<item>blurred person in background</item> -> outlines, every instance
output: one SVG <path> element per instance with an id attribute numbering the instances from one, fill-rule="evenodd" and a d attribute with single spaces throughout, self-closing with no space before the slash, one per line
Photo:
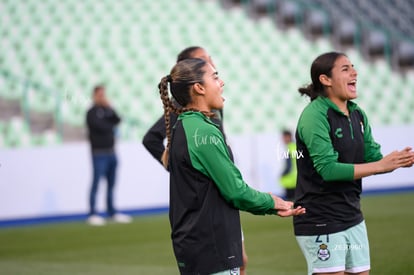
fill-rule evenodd
<path id="1" fill-rule="evenodd" d="M 294 142 L 292 134 L 290 130 L 286 129 L 282 131 L 282 139 L 285 146 L 285 150 L 283 155 L 284 163 L 284 167 L 280 178 L 280 182 L 283 187 L 285 191 L 285 200 L 294 200 L 295 189 L 296 185 L 297 174 L 296 163 L 297 154 L 296 147 L 296 143 Z"/>
<path id="2" fill-rule="evenodd" d="M 105 224 L 106 220 L 97 213 L 96 208 L 96 197 L 100 180 L 103 176 L 107 182 L 106 205 L 107 215 L 112 221 L 122 223 L 128 223 L 132 220 L 130 216 L 117 212 L 114 205 L 114 189 L 116 181 L 116 173 L 118 162 L 114 146 L 115 144 L 115 133 L 116 127 L 122 120 L 111 106 L 105 94 L 105 86 L 99 85 L 93 89 L 93 105 L 88 111 L 86 117 L 86 121 L 92 157 L 93 177 L 89 195 L 89 212 L 87 222 L 91 225 L 99 226 Z"/>
<path id="3" fill-rule="evenodd" d="M 297 160 L 298 178 L 295 193 L 295 206 L 301 206 L 307 209 L 306 215 L 294 217 L 294 230 L 299 245 L 307 261 L 308 274 L 332 274 L 336 275 L 353 274 L 368 275 L 370 268 L 370 255 L 367 231 L 360 203 L 362 188 L 362 178 L 376 174 L 387 173 L 401 167 L 411 167 L 414 162 L 414 153 L 410 147 L 383 156 L 380 150 L 380 146 L 373 138 L 367 115 L 353 100 L 357 98 L 357 72 L 345 53 L 329 52 L 319 56 L 313 61 L 310 71 L 312 83 L 307 86 L 299 89 L 300 94 L 308 96 L 311 101 L 305 108 L 300 116 L 296 130 L 297 151 L 303 153 Z"/>
<path id="4" fill-rule="evenodd" d="M 170 171 L 170 207 L 169 214 L 173 247 L 180 274 L 240 274 L 240 268 L 243 264 L 241 230 L 239 210 L 247 211 L 256 214 L 276 214 L 282 217 L 304 214 L 306 210 L 300 207 L 293 209 L 293 204 L 273 195 L 257 191 L 246 184 L 230 156 L 229 150 L 221 130 L 210 118 L 216 114 L 211 111 L 223 109 L 224 100 L 222 96 L 224 83 L 219 77 L 214 67 L 203 59 L 192 58 L 179 61 L 172 69 L 169 75 L 162 78 L 158 86 L 164 107 L 164 117 L 166 126 L 167 146 L 161 158 L 162 164 Z M 171 111 L 179 115 L 173 128 L 170 124 L 170 115 Z M 169 89 L 178 106 L 169 97 Z"/>

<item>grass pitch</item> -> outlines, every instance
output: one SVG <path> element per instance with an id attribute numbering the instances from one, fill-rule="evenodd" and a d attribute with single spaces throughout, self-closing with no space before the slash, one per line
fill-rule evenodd
<path id="1" fill-rule="evenodd" d="M 61 223 L 0 229 L 0 273 L 9 275 L 82 274 L 92 275 L 99 274 L 146 274 L 151 275 L 164 274 L 178 274 L 171 246 L 169 225 L 167 214 L 135 218 L 133 224 L 109 224 L 103 227 L 91 227 L 82 222 Z M 366 220 L 370 242 L 372 274 L 414 274 L 413 248 L 414 244 L 414 211 L 412 205 L 414 193 L 388 195 L 370 196 L 362 198 L 362 205 Z M 242 221 L 247 253 L 249 257 L 248 274 L 264 275 L 269 274 L 306 274 L 306 264 L 294 237 L 291 218 L 284 219 L 272 216 L 254 216 L 243 212 Z"/>

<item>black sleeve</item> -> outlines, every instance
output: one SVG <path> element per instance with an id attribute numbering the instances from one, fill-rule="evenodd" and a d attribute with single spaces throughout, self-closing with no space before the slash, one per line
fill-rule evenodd
<path id="1" fill-rule="evenodd" d="M 108 116 L 103 119 L 99 118 L 97 114 L 97 113 L 100 109 L 93 108 L 87 112 L 87 124 L 88 128 L 89 128 L 95 132 L 102 133 L 107 133 L 113 131 L 113 127 L 120 122 L 120 119 L 117 114 L 113 112 L 115 115 Z"/>
<path id="2" fill-rule="evenodd" d="M 290 158 L 286 158 L 285 163 L 285 167 L 283 171 L 281 176 L 285 176 L 286 175 L 291 171 L 292 167 L 291 160 Z"/>
<path id="3" fill-rule="evenodd" d="M 166 137 L 166 132 L 164 116 L 161 116 L 156 122 L 147 132 L 144 136 L 143 139 L 143 145 L 154 158 L 161 163 L 161 157 L 165 149 L 164 142 L 164 141 Z"/>
<path id="4" fill-rule="evenodd" d="M 111 117 L 110 115 L 111 120 L 114 124 L 115 125 L 121 122 L 121 119 L 114 109 L 111 109 L 112 113 Z"/>

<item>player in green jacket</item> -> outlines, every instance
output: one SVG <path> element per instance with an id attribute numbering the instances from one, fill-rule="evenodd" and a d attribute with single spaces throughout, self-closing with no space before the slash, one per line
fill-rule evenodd
<path id="1" fill-rule="evenodd" d="M 303 214 L 306 209 L 299 207 L 293 209 L 293 204 L 273 195 L 252 189 L 245 183 L 238 169 L 231 160 L 226 142 L 220 129 L 210 119 L 213 109 L 222 109 L 224 100 L 222 96 L 224 84 L 211 64 L 201 59 L 187 59 L 177 63 L 168 76 L 162 78 L 159 87 L 164 107 L 167 137 L 167 146 L 162 158 L 163 166 L 168 166 L 170 173 L 170 207 L 169 214 L 172 231 L 171 235 L 175 257 L 181 274 L 219 274 L 223 272 L 239 275 L 239 268 L 243 263 L 239 209 L 256 214 L 277 214 L 282 217 Z M 179 114 L 171 134 L 169 122 L 171 111 Z M 169 96 L 169 89 L 176 102 L 183 108 L 175 106 Z"/>
<path id="2" fill-rule="evenodd" d="M 308 274 L 369 274 L 370 267 L 369 246 L 364 219 L 360 208 L 361 178 L 375 174 L 390 172 L 398 168 L 412 166 L 414 162 L 414 152 L 408 147 L 400 151 L 395 151 L 384 157 L 380 151 L 380 147 L 373 139 L 368 119 L 364 111 L 351 100 L 356 98 L 357 73 L 347 56 L 342 53 L 330 52 L 317 57 L 311 67 L 311 84 L 304 88 L 300 88 L 299 92 L 310 97 L 311 102 L 303 111 L 299 119 L 296 131 L 297 151 L 298 155 L 297 162 L 298 175 L 295 193 L 295 204 L 307 208 L 306 215 L 294 217 L 294 229 L 299 245 L 308 263 Z"/>

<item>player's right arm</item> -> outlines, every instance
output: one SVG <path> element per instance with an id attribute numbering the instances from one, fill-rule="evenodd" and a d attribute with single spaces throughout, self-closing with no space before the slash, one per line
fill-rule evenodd
<path id="1" fill-rule="evenodd" d="M 354 178 L 357 179 L 369 176 L 376 174 L 392 172 L 394 170 L 398 168 L 405 167 L 411 167 L 414 163 L 414 153 L 411 147 L 407 147 L 400 151 L 394 151 L 377 161 L 368 163 L 360 164 L 354 164 Z"/>
<path id="2" fill-rule="evenodd" d="M 154 158 L 161 163 L 161 157 L 165 149 L 164 142 L 164 141 L 166 137 L 166 132 L 164 116 L 161 116 L 155 123 L 146 133 L 143 138 L 143 145 Z"/>

